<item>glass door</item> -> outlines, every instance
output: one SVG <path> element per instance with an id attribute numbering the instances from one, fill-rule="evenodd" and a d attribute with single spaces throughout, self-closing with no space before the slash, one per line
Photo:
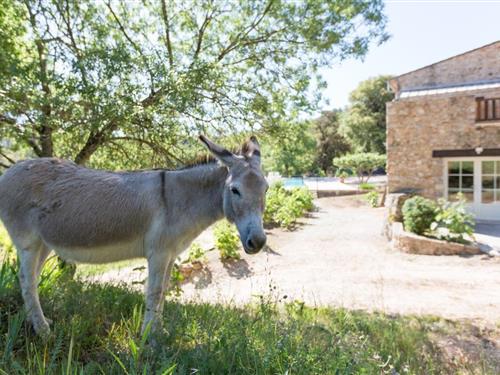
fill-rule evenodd
<path id="1" fill-rule="evenodd" d="M 481 195 L 478 216 L 479 219 L 488 220 L 500 220 L 500 160 L 481 160 L 480 164 L 481 176 Z"/>

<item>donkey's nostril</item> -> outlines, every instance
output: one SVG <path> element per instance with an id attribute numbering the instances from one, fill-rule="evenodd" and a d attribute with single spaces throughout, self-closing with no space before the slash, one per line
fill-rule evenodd
<path id="1" fill-rule="evenodd" d="M 250 238 L 248 240 L 247 238 L 246 244 L 248 249 L 250 250 L 254 250 L 255 248 L 254 244 Z"/>

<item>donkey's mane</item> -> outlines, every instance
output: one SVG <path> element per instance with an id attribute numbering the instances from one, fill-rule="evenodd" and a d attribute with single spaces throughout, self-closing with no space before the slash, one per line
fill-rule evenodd
<path id="1" fill-rule="evenodd" d="M 201 153 L 196 156 L 192 159 L 188 161 L 183 165 L 175 170 L 182 170 L 194 168 L 200 166 L 217 163 L 217 159 L 213 155 L 209 153 Z M 240 147 L 234 147 L 228 150 L 232 153 L 236 155 L 243 156 L 250 150 L 250 144 L 248 140 Z"/>

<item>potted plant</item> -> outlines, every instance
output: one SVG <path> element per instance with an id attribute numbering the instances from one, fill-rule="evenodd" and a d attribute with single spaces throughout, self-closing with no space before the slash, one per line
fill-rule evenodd
<path id="1" fill-rule="evenodd" d="M 345 182 L 345 178 L 349 177 L 348 176 L 348 173 L 344 171 L 342 171 L 338 176 L 340 180 L 341 183 L 344 183 Z"/>

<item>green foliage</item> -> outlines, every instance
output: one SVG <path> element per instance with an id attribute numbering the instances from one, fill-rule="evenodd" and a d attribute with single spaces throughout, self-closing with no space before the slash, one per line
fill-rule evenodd
<path id="1" fill-rule="evenodd" d="M 311 211 L 314 207 L 312 193 L 305 187 L 301 188 L 285 189 L 282 182 L 279 182 L 272 185 L 269 189 L 266 196 L 266 208 L 264 214 L 264 224 L 277 224 L 282 227 L 289 229 L 293 227 L 297 220 L 304 215 L 307 211 Z"/>
<path id="2" fill-rule="evenodd" d="M 444 199 L 440 199 L 436 202 L 419 196 L 412 197 L 405 202 L 402 209 L 405 228 L 412 232 L 454 242 L 465 243 L 468 241 L 464 236 L 473 237 L 475 221 L 472 214 L 466 211 L 466 202 L 463 196 L 459 195 L 458 201 L 454 202 L 448 202 Z"/>
<path id="3" fill-rule="evenodd" d="M 466 210 L 466 200 L 460 193 L 458 201 L 452 202 L 448 202 L 443 199 L 438 200 L 438 207 L 434 221 L 430 227 L 432 234 L 438 238 L 461 243 L 465 243 L 469 241 L 463 236 L 468 236 L 469 238 L 473 238 L 475 222 L 474 220 L 474 216 Z"/>
<path id="4" fill-rule="evenodd" d="M 314 161 L 316 150 L 316 143 L 311 134 L 309 122 L 301 122 L 299 123 L 283 123 L 280 125 L 276 125 L 271 129 L 269 129 L 269 135 L 266 137 L 262 147 L 264 157 L 263 166 L 266 171 L 276 171 L 285 176 L 302 175 L 313 170 Z"/>
<path id="5" fill-rule="evenodd" d="M 362 183 L 358 185 L 361 190 L 366 190 L 368 191 L 373 190 L 377 187 L 375 185 L 368 183 Z"/>
<path id="6" fill-rule="evenodd" d="M 392 76 L 380 76 L 361 82 L 358 86 L 350 95 L 350 104 L 348 108 L 341 118 L 340 133 L 346 137 L 357 152 L 363 152 L 386 153 L 385 143 L 386 139 L 386 103 L 390 101 L 394 98 L 394 94 L 387 88 L 387 82 Z"/>
<path id="7" fill-rule="evenodd" d="M 496 373 L 492 357 L 484 354 L 470 356 L 467 362 L 446 363 L 442 351 L 436 350 L 434 340 L 449 337 L 449 332 L 461 330 L 461 324 L 435 318 L 394 316 L 341 309 L 309 307 L 298 301 L 282 305 L 272 299 L 262 298 L 259 303 L 237 307 L 211 303 L 182 302 L 167 300 L 162 318 L 167 333 L 158 337 L 158 346 L 147 346 L 148 334 L 140 333 L 144 310 L 143 293 L 122 287 L 72 280 L 61 282 L 55 273 L 42 281 L 41 302 L 48 317 L 54 318 L 53 334 L 45 341 L 35 337 L 26 321 L 16 275 L 16 266 L 12 263 L 2 263 L 0 267 L 0 284 L 5 286 L 0 292 L 0 373 L 12 375 L 25 374 L 166 374 L 185 374 L 195 372 L 201 374 L 351 374 L 407 373 L 412 374 L 471 373 Z"/>
<path id="8" fill-rule="evenodd" d="M 371 191 L 365 195 L 365 200 L 369 203 L 371 207 L 378 207 L 379 203 L 379 193 L 376 191 Z"/>
<path id="9" fill-rule="evenodd" d="M 184 280 L 184 276 L 182 274 L 179 268 L 179 263 L 175 262 L 172 268 L 170 279 L 168 294 L 171 296 L 179 297 L 182 293 L 183 292 L 181 286 Z"/>
<path id="10" fill-rule="evenodd" d="M 404 225 L 405 229 L 417 234 L 422 235 L 429 231 L 432 223 L 435 219 L 437 207 L 436 203 L 429 199 L 419 196 L 415 196 L 406 200 L 402 208 L 402 212 L 404 220 Z"/>
<path id="11" fill-rule="evenodd" d="M 230 223 L 226 220 L 222 220 L 216 224 L 213 231 L 215 239 L 215 246 L 219 251 L 221 259 L 240 259 L 239 249 L 240 251 L 240 241 L 238 233 L 234 225 Z"/>
<path id="12" fill-rule="evenodd" d="M 339 133 L 339 122 L 341 111 L 339 110 L 334 110 L 332 111 L 326 111 L 322 112 L 321 116 L 313 122 L 313 131 L 316 141 L 315 159 L 314 163 L 325 175 L 332 172 L 332 166 L 331 162 L 334 158 L 345 154 L 350 151 L 350 146 L 347 140 L 343 135 Z"/>
<path id="13" fill-rule="evenodd" d="M 351 154 L 336 158 L 333 159 L 333 165 L 339 168 L 345 169 L 349 169 L 355 172 L 359 179 L 361 183 L 367 182 L 371 176 L 373 172 L 378 168 L 385 167 L 386 161 L 386 156 L 384 155 L 373 153 L 358 153 L 354 154 Z"/>
<path id="14" fill-rule="evenodd" d="M 320 89 L 325 86 L 319 69 L 340 58 L 365 56 L 371 41 L 383 42 L 386 38 L 382 0 L 368 2 L 359 0 L 318 2 L 302 0 L 290 2 L 218 0 L 208 2 L 191 0 L 125 1 L 53 0 L 29 1 L 3 0 L 0 12 L 0 139 L 9 139 L 12 148 L 28 148 L 34 156 L 58 156 L 101 167 L 128 168 L 150 166 L 174 166 L 181 162 L 189 145 L 185 142 L 192 133 L 206 132 L 209 123 L 215 134 L 234 133 L 234 129 L 252 129 L 256 123 L 272 123 L 302 111 L 315 109 L 321 98 Z"/>
<path id="15" fill-rule="evenodd" d="M 198 243 L 194 242 L 190 247 L 188 257 L 188 261 L 191 262 L 202 261 L 205 256 L 205 252 L 201 246 Z"/>
<path id="16" fill-rule="evenodd" d="M 11 254 L 15 252 L 14 246 L 10 237 L 7 231 L 4 226 L 0 223 L 0 254 L 3 250 L 4 254 Z"/>

